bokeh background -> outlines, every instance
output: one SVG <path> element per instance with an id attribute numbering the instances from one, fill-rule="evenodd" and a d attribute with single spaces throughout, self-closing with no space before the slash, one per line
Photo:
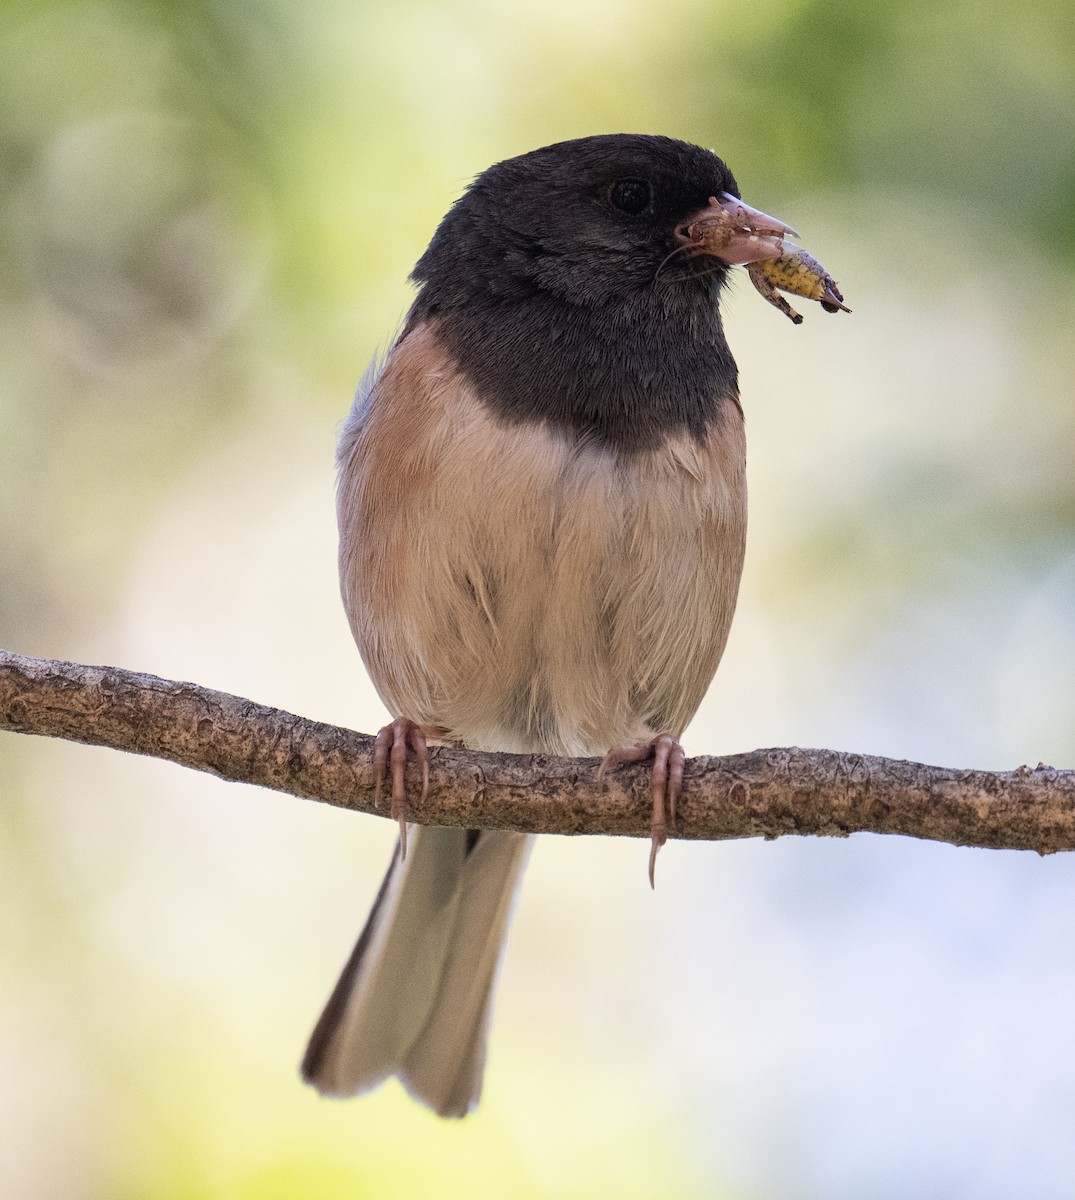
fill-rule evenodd
<path id="1" fill-rule="evenodd" d="M 813 305 L 796 329 L 741 281 L 724 305 L 748 414 L 752 525 L 741 604 L 724 665 L 686 740 L 694 753 L 799 743 L 989 768 L 1075 763 L 1075 10 L 1054 0 L 664 0 L 308 0 L 3 0 L 0 35 L 0 645 L 24 653 L 119 665 L 196 681 L 369 731 L 384 718 L 349 638 L 336 593 L 332 442 L 358 376 L 408 305 L 407 274 L 452 198 L 489 162 L 565 137 L 605 131 L 660 131 L 715 147 L 731 162 L 748 201 L 788 219 L 841 282 L 855 315 L 830 318 Z M 484 1103 L 464 1124 L 441 1124 L 392 1085 L 349 1103 L 323 1102 L 297 1080 L 300 1049 L 377 888 L 393 837 L 389 824 L 101 750 L 0 736 L 0 1194 L 20 1200 L 439 1196 L 1051 1200 L 1075 1195 L 1075 860 L 871 838 L 668 846 L 651 895 L 640 841 L 543 839 L 533 857 L 502 979 Z"/>

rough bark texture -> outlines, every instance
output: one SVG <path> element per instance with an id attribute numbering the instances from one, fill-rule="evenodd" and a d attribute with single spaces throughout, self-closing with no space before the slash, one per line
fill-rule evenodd
<path id="1" fill-rule="evenodd" d="M 854 832 L 894 833 L 970 846 L 1035 850 L 1041 853 L 1075 849 L 1075 772 L 1043 766 L 1000 772 L 945 769 L 899 760 L 824 750 L 780 748 L 719 757 L 700 756 L 688 761 L 675 836 L 694 839 L 773 838 L 786 834 L 844 836 Z M 387 796 L 375 808 L 370 736 L 310 720 L 225 693 L 119 669 L 23 657 L 0 651 L 0 730 L 51 736 L 162 758 L 227 779 L 252 784 L 366 813 L 387 812 Z M 566 834 L 601 834 L 649 837 L 650 807 L 645 767 L 623 767 L 611 775 L 603 793 L 595 785 L 597 761 L 432 749 L 430 791 L 423 802 L 413 786 L 410 817 L 418 823 Z"/>

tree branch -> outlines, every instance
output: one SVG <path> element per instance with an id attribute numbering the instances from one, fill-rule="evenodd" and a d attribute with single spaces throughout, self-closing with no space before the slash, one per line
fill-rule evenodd
<path id="1" fill-rule="evenodd" d="M 773 838 L 786 834 L 844 836 L 854 832 L 894 833 L 970 846 L 1034 850 L 1043 853 L 1075 849 L 1075 772 L 1042 766 L 999 773 L 939 768 L 900 760 L 822 750 L 787 748 L 691 759 L 687 765 L 676 836 L 695 839 Z M 0 730 L 50 736 L 162 758 L 225 778 L 374 814 L 371 737 L 201 687 L 123 670 L 24 657 L 0 650 Z M 425 801 L 412 786 L 410 816 L 418 823 L 550 833 L 649 836 L 648 772 L 641 768 L 622 768 L 611 774 L 603 793 L 595 785 L 597 760 L 485 753 L 439 748 L 431 750 L 431 787 Z"/>

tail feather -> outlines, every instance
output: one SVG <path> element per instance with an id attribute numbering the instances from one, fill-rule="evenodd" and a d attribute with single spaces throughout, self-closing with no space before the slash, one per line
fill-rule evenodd
<path id="1" fill-rule="evenodd" d="M 407 859 L 401 863 L 397 849 L 365 927 L 313 1033 L 302 1066 L 303 1077 L 325 1095 L 346 1096 L 369 1089 L 396 1073 L 411 1093 L 444 1116 L 463 1116 L 474 1106 L 480 1093 L 492 994 L 516 887 L 529 847 L 529 839 L 519 834 L 438 828 L 413 829 Z"/>

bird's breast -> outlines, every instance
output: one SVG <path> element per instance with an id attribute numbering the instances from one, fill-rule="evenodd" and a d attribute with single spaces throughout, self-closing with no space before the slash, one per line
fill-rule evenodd
<path id="1" fill-rule="evenodd" d="M 700 701 L 720 658 L 731 621 L 742 566 L 746 513 L 744 427 L 736 398 L 726 397 L 704 440 L 679 433 L 652 449 L 623 456 L 537 422 L 506 421 L 496 416 L 459 372 L 429 327 L 418 327 L 395 347 L 379 377 L 357 398 L 339 445 L 340 580 L 351 626 L 375 685 L 392 712 L 446 728 L 465 744 L 492 749 L 589 755 L 659 731 L 681 732 Z"/>

